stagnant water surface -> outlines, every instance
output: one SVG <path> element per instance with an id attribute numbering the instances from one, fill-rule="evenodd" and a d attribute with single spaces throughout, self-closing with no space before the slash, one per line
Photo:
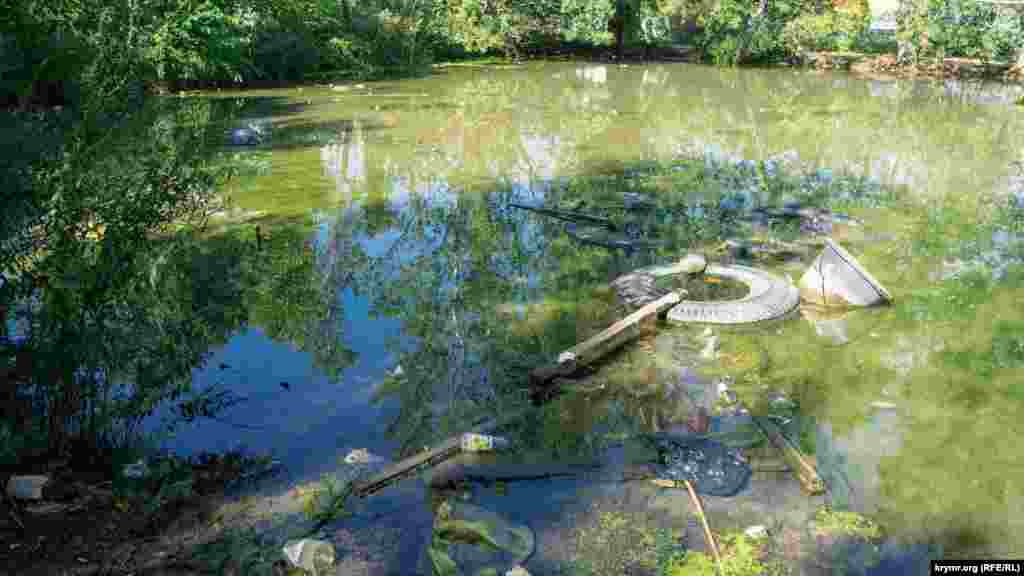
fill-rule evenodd
<path id="1" fill-rule="evenodd" d="M 446 67 L 423 79 L 212 96 L 237 102 L 246 120 L 267 129 L 263 144 L 233 150 L 247 170 L 230 188 L 235 211 L 260 225 L 269 259 L 294 235 L 310 265 L 289 268 L 247 325 L 194 372 L 197 388 L 219 383 L 249 399 L 218 417 L 183 426 L 164 446 L 183 453 L 238 447 L 272 452 L 289 471 L 282 485 L 304 482 L 344 467 L 338 459 L 358 447 L 391 459 L 443 437 L 463 420 L 519 399 L 499 374 L 518 359 L 554 358 L 559 349 L 538 349 L 530 334 L 564 333 L 557 311 L 580 312 L 617 274 L 651 262 L 651 257 L 574 244 L 556 221 L 506 206 L 509 199 L 539 203 L 573 178 L 627 172 L 650 161 L 694 153 L 725 161 L 764 160 L 783 154 L 809 168 L 865 176 L 885 190 L 898 190 L 911 201 L 867 212 L 866 233 L 848 246 L 897 298 L 894 307 L 841 320 L 841 326 L 798 317 L 733 338 L 724 330 L 720 353 L 742 356 L 759 338 L 777 348 L 798 349 L 789 390 L 818 420 L 820 462 L 842 461 L 842 474 L 831 477 L 839 504 L 890 519 L 898 535 L 937 537 L 952 546 L 1021 555 L 1024 504 L 1019 452 L 1021 397 L 1012 402 L 985 395 L 950 402 L 924 385 L 915 371 L 934 370 L 935 349 L 959 347 L 972 334 L 929 336 L 934 325 L 919 322 L 911 333 L 900 308 L 909 292 L 932 289 L 940 280 L 908 274 L 906 228 L 948 202 L 1022 195 L 1016 163 L 1024 159 L 1024 114 L 1011 104 L 1022 92 L 1015 87 L 868 80 L 796 70 L 721 70 L 684 64 L 631 66 L 535 63 L 515 67 Z M 431 521 L 422 482 L 413 480 L 379 495 L 344 530 L 398 521 L 401 554 L 379 564 L 391 573 L 412 573 L 420 564 Z M 517 486 L 504 497 L 476 497 L 540 533 L 561 514 L 574 485 L 555 481 Z M 874 365 L 897 365 L 895 372 L 858 371 L 857 355 Z M 533 558 L 535 568 L 553 565 L 540 549 Z M 599 410 L 586 402 L 578 421 Z M 812 373 L 794 374 L 802 361 Z"/>

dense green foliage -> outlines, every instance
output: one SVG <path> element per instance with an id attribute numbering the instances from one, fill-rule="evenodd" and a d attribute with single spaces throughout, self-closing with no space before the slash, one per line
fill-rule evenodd
<path id="1" fill-rule="evenodd" d="M 928 14 L 927 45 L 935 54 L 956 57 L 968 57 L 1011 62 L 1024 45 L 1024 11 L 1009 9 L 993 4 L 974 2 L 953 2 L 949 0 L 930 0 L 927 6 Z"/>
<path id="2" fill-rule="evenodd" d="M 865 34 L 870 23 L 870 12 L 866 1 L 851 3 L 847 9 L 826 11 L 820 14 L 812 13 L 803 14 L 787 23 L 783 33 L 783 41 L 787 50 L 792 53 L 799 53 L 805 50 L 848 51 L 863 43 Z"/>
<path id="3" fill-rule="evenodd" d="M 904 2 L 898 14 L 899 25 L 898 38 L 905 44 L 901 55 L 907 59 L 919 59 L 925 57 L 963 57 L 1002 61 L 1012 61 L 1024 58 L 1024 12 L 1019 7 L 972 1 L 959 2 L 952 0 L 915 0 Z"/>
<path id="4" fill-rule="evenodd" d="M 324 316 L 325 300 L 298 287 L 323 285 L 295 280 L 314 273 L 311 257 L 281 234 L 260 255 L 254 254 L 247 239 L 232 235 L 219 242 L 197 242 L 196 234 L 211 213 L 220 208 L 216 193 L 232 170 L 213 151 L 223 138 L 222 128 L 235 112 L 231 103 L 200 100 L 150 98 L 146 89 L 154 70 L 150 55 L 134 33 L 119 34 L 113 29 L 126 21 L 129 32 L 147 25 L 133 0 L 102 5 L 67 2 L 19 4 L 1 30 L 6 45 L 4 83 L 2 186 L 3 211 L 0 220 L 0 310 L 4 319 L 17 319 L 21 328 L 11 335 L 7 322 L 0 323 L 0 366 L 5 424 L 0 433 L 15 450 L 63 451 L 79 440 L 92 447 L 122 442 L 125 432 L 162 402 L 187 394 L 192 370 L 213 346 L 253 317 L 263 318 L 272 337 L 298 333 L 293 323 Z M 301 341 L 324 368 L 337 371 L 352 359 L 334 337 L 315 341 Z M 4 464 L 14 463 L 14 450 L 3 451 Z"/>

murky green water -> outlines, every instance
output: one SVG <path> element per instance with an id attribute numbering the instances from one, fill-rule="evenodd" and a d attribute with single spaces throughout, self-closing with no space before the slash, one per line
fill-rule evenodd
<path id="1" fill-rule="evenodd" d="M 338 458 L 359 447 L 393 458 L 444 436 L 470 418 L 523 405 L 522 375 L 619 316 L 607 283 L 624 272 L 694 246 L 696 235 L 675 237 L 666 250 L 627 252 L 575 243 L 556 220 L 507 206 L 510 199 L 530 204 L 572 198 L 600 206 L 655 162 L 690 153 L 728 162 L 787 156 L 806 168 L 864 176 L 880 191 L 876 202 L 848 202 L 836 186 L 819 202 L 847 208 L 865 222 L 835 234 L 895 296 L 895 305 L 835 319 L 796 318 L 753 330 L 722 330 L 718 359 L 701 367 L 709 379 L 726 372 L 751 402 L 765 385 L 796 398 L 819 422 L 819 460 L 843 472 L 834 478 L 836 504 L 879 514 L 898 536 L 937 539 L 953 551 L 1024 556 L 1024 460 L 1019 442 L 1024 402 L 1020 275 L 977 290 L 950 291 L 957 279 L 941 280 L 942 262 L 992 249 L 996 229 L 1008 254 L 1021 254 L 1013 221 L 991 209 L 1023 194 L 1015 162 L 1024 161 L 1024 113 L 1010 105 L 1022 91 L 1013 87 L 873 81 L 793 70 L 719 70 L 682 64 L 635 66 L 534 63 L 511 68 L 447 67 L 424 79 L 231 95 L 249 119 L 270 129 L 265 144 L 233 151 L 246 168 L 230 190 L 241 235 L 267 235 L 266 258 L 282 258 L 276 287 L 258 297 L 248 326 L 195 372 L 198 385 L 223 382 L 251 398 L 223 419 L 260 427 L 255 431 L 213 421 L 182 429 L 167 447 L 187 451 L 245 446 L 278 454 L 296 483 L 339 468 Z M 651 395 L 632 394 L 624 409 L 615 395 L 562 400 L 563 420 L 545 432 L 550 450 L 579 450 L 592 420 L 642 417 Z M 553 509 L 542 501 L 557 490 L 534 485 L 504 498 L 506 512 L 540 530 Z M 419 489 L 406 487 L 377 496 L 377 504 L 421 509 L 407 543 L 422 543 L 430 522 Z M 748 203 L 780 205 L 791 198 L 750 187 L 738 190 Z M 688 185 L 686 178 L 661 175 L 639 185 L 651 192 Z M 772 265 L 797 279 L 807 262 Z M 713 200 L 706 185 L 687 197 L 694 205 Z M 970 360 L 1005 345 L 1003 361 Z M 655 214 L 663 229 L 676 226 Z"/>

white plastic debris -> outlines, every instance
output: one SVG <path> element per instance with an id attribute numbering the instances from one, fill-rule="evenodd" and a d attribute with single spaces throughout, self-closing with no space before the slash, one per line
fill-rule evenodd
<path id="1" fill-rule="evenodd" d="M 371 453 L 365 449 L 353 449 L 349 454 L 345 456 L 344 461 L 348 464 L 373 464 L 383 462 L 384 458 Z"/>
<path id="2" fill-rule="evenodd" d="M 745 535 L 750 538 L 759 539 L 767 537 L 768 533 L 766 528 L 762 525 L 754 525 L 747 528 L 744 532 Z"/>
<path id="3" fill-rule="evenodd" d="M 730 404 L 735 404 L 738 400 L 738 395 L 730 389 L 726 380 L 720 380 L 717 385 L 719 397 L 726 402 Z"/>
<path id="4" fill-rule="evenodd" d="M 530 576 L 529 572 L 521 566 L 518 565 L 507 571 L 506 570 L 505 576 Z"/>
<path id="5" fill-rule="evenodd" d="M 701 352 L 701 358 L 707 360 L 711 360 L 717 357 L 716 353 L 719 348 L 719 341 L 717 336 L 710 336 L 707 340 L 705 346 Z"/>
<path id="6" fill-rule="evenodd" d="M 128 478 L 135 479 L 140 479 L 148 475 L 149 471 L 143 460 L 140 459 L 139 461 L 125 466 L 123 470 L 123 475 Z"/>
<path id="7" fill-rule="evenodd" d="M 292 566 L 304 570 L 313 576 L 324 576 L 330 572 L 335 563 L 336 555 L 334 548 L 331 544 L 320 540 L 305 539 L 290 541 L 283 546 L 283 553 Z"/>
<path id="8" fill-rule="evenodd" d="M 8 480 L 6 491 L 8 496 L 15 499 L 30 500 L 39 500 L 43 497 L 42 493 L 43 487 L 50 482 L 49 476 L 41 475 L 27 475 L 23 476 L 13 476 Z"/>
<path id="9" fill-rule="evenodd" d="M 507 439 L 501 437 L 472 433 L 465 433 L 461 439 L 461 449 L 465 452 L 478 452 L 498 450 L 508 447 L 509 443 Z"/>
<path id="10" fill-rule="evenodd" d="M 396 377 L 400 377 L 404 375 L 404 371 L 401 366 L 402 365 L 397 365 L 394 370 L 393 372 L 393 376 Z"/>

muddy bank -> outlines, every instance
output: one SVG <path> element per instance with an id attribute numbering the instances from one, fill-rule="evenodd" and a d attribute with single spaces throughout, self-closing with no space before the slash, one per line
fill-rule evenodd
<path id="1" fill-rule="evenodd" d="M 960 58 L 924 59 L 915 64 L 901 64 L 893 54 L 876 55 L 857 53 L 809 52 L 800 56 L 799 61 L 802 65 L 819 70 L 847 70 L 856 75 L 871 79 L 921 78 L 969 80 L 990 80 L 1011 83 L 1024 83 L 1024 66 L 1005 63 L 988 62 L 977 59 Z"/>
<path id="2" fill-rule="evenodd" d="M 264 459 L 246 457 L 236 452 L 220 455 L 207 455 L 187 461 L 176 461 L 173 474 L 153 474 L 131 483 L 114 475 L 112 467 L 70 467 L 61 462 L 24 471 L 44 475 L 50 479 L 41 499 L 14 498 L 6 494 L 0 504 L 0 565 L 13 574 L 58 574 L 79 575 L 100 574 L 201 573 L 204 568 L 191 560 L 190 550 L 196 545 L 215 539 L 226 528 L 218 513 L 231 499 L 227 494 L 244 483 L 271 475 Z M 150 469 L 170 471 L 171 467 L 155 464 Z"/>

